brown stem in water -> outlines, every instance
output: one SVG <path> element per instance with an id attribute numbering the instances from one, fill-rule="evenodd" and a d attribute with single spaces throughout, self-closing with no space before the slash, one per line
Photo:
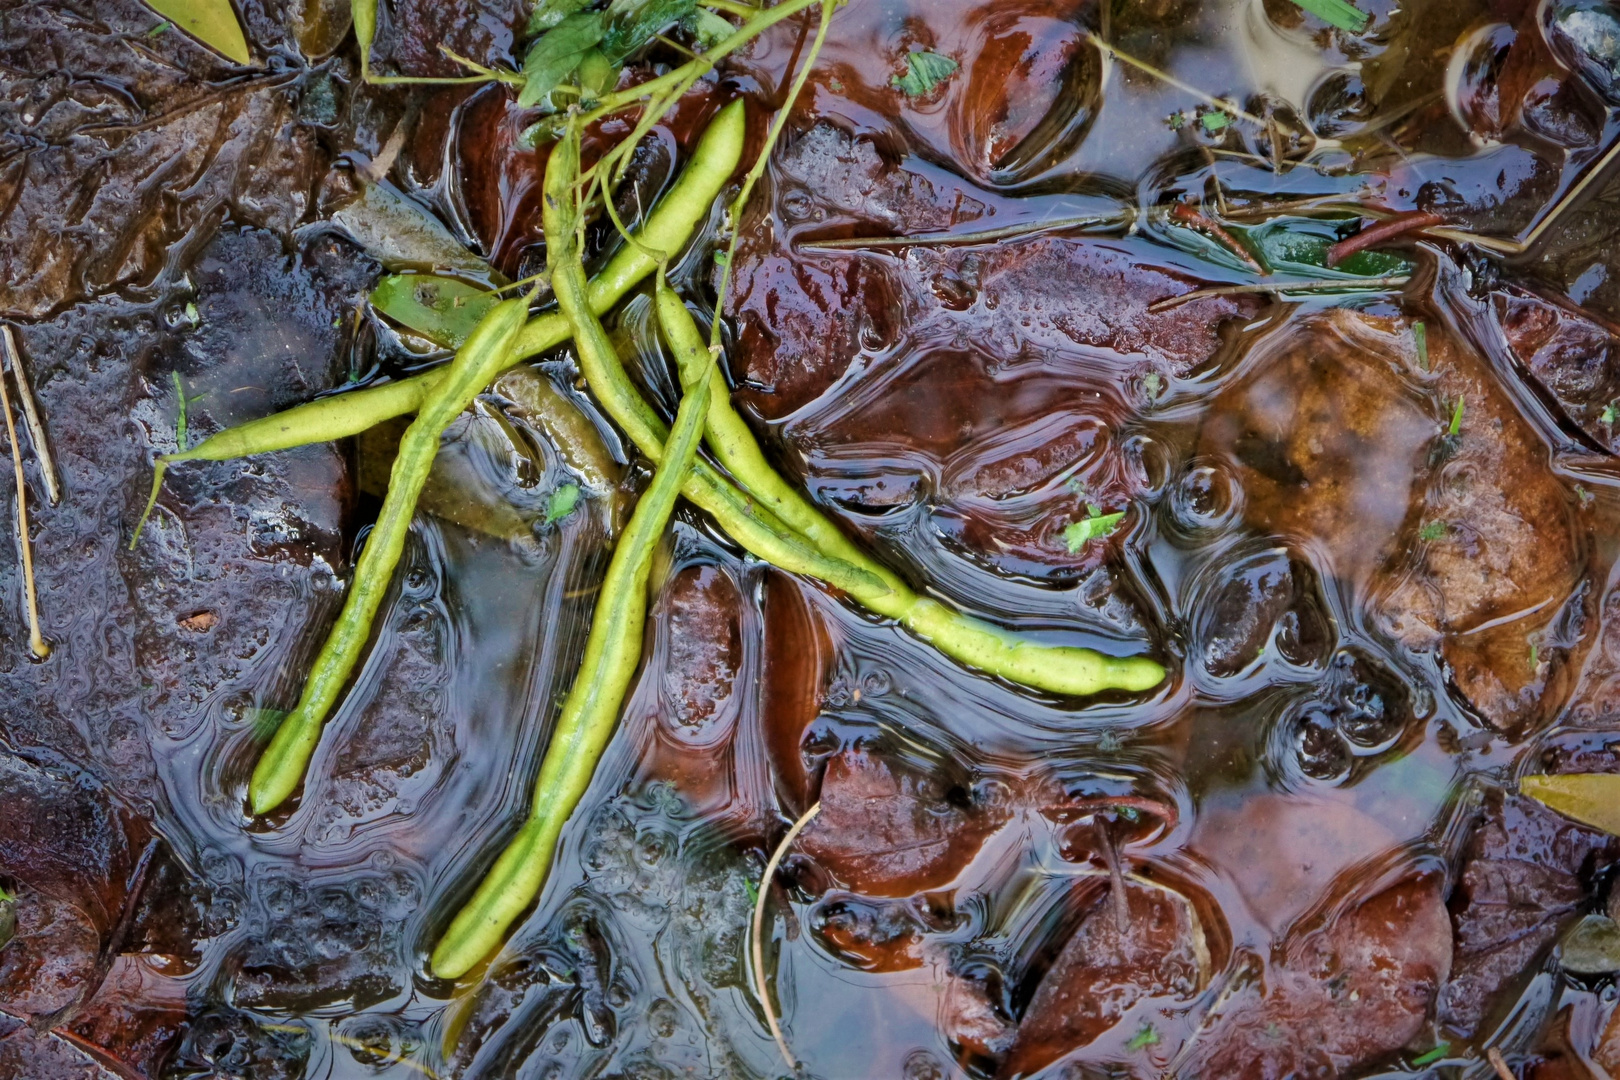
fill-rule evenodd
<path id="1" fill-rule="evenodd" d="M 1487 1050 L 1487 1059 L 1501 1080 L 1519 1080 L 1507 1064 L 1500 1050 L 1494 1046 Z"/>
<path id="2" fill-rule="evenodd" d="M 4 377 L 0 373 L 0 405 L 4 411 L 5 425 L 10 443 L 17 495 L 16 510 L 16 525 L 23 566 L 30 648 L 35 657 L 41 660 L 49 657 L 52 650 L 41 634 L 38 603 L 27 514 L 27 491 L 20 450 L 13 419 L 9 393 L 6 388 Z"/>
<path id="3" fill-rule="evenodd" d="M 1434 212 L 1413 211 L 1394 216 L 1363 229 L 1357 233 L 1332 245 L 1326 253 L 1325 266 L 1332 268 L 1345 259 L 1359 252 L 1376 246 L 1394 238 L 1445 224 L 1446 218 Z"/>
<path id="4" fill-rule="evenodd" d="M 16 379 L 25 423 L 38 460 L 41 476 L 46 486 L 48 500 L 53 507 L 61 501 L 60 484 L 28 377 L 10 326 L 0 326 L 0 336 L 3 336 L 7 362 Z"/>
<path id="5" fill-rule="evenodd" d="M 1148 313 L 1158 313 L 1202 298 L 1257 293 L 1282 294 L 1296 292 L 1368 291 L 1404 285 L 1411 280 L 1407 274 L 1380 278 L 1356 279 L 1350 278 L 1291 281 L 1260 282 L 1203 288 L 1152 302 L 1146 309 Z"/>
<path id="6" fill-rule="evenodd" d="M 1269 273 L 1239 241 L 1218 222 L 1185 203 L 1177 203 L 1170 211 L 1170 219 L 1206 233 L 1234 254 L 1258 274 L 1265 275 Z"/>

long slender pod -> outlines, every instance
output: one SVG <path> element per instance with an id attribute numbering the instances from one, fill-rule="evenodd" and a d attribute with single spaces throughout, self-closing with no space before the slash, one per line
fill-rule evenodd
<path id="1" fill-rule="evenodd" d="M 710 361 L 711 352 L 682 300 L 662 283 L 655 293 L 659 322 L 684 379 L 701 367 L 710 372 L 711 390 L 706 439 L 719 464 L 785 524 L 808 538 L 823 553 L 867 572 L 886 586 L 881 592 L 848 591 L 871 611 L 896 619 L 909 630 L 962 663 L 1027 686 L 1065 694 L 1091 694 L 1103 689 L 1147 690 L 1164 679 L 1163 667 L 1148 658 L 1113 658 L 1092 650 L 1035 643 L 920 595 L 855 544 L 770 465 L 749 427 L 732 405 L 723 374 Z"/>
<path id="2" fill-rule="evenodd" d="M 677 253 L 687 242 L 738 165 L 745 140 L 744 106 L 740 99 L 721 109 L 705 130 L 693 152 L 692 160 L 635 233 L 641 247 L 625 243 L 587 287 L 587 301 L 593 313 L 605 313 L 656 267 L 650 252 Z M 225 460 L 353 436 L 383 421 L 417 411 L 443 372 L 439 368 L 397 381 L 332 395 L 221 431 L 186 451 L 162 457 L 163 463 L 197 460 Z M 551 349 L 567 339 L 571 332 L 567 318 L 556 311 L 528 320 L 507 363 L 513 364 Z"/>
<path id="3" fill-rule="evenodd" d="M 528 299 L 512 299 L 495 306 L 477 326 L 402 437 L 382 509 L 361 553 L 343 608 L 311 670 L 298 704 L 284 719 L 256 766 L 248 789 L 253 812 L 262 815 L 282 802 L 299 786 L 327 716 L 359 658 L 402 552 L 416 503 L 439 449 L 443 431 L 509 362 L 527 313 Z"/>
<path id="4" fill-rule="evenodd" d="M 542 764 L 528 820 L 494 863 L 471 898 L 451 922 L 430 958 L 433 973 L 444 978 L 460 977 L 497 947 L 513 921 L 537 896 L 545 880 L 560 832 L 584 793 L 617 722 L 619 711 L 640 659 L 647 603 L 647 587 L 652 553 L 663 532 L 700 443 L 711 385 L 705 372 L 688 383 L 654 480 L 638 503 L 611 560 L 596 605 L 581 667 L 565 702 Z"/>

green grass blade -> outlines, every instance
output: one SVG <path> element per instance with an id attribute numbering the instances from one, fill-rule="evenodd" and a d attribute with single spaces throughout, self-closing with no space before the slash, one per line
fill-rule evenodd
<path id="1" fill-rule="evenodd" d="M 1291 0 L 1299 7 L 1338 28 L 1350 33 L 1361 33 L 1365 28 L 1371 16 L 1344 0 Z"/>

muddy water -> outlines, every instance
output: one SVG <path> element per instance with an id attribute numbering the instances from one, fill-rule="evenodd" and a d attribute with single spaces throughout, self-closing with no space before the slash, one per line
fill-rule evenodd
<path id="1" fill-rule="evenodd" d="M 538 265 L 537 153 L 518 140 L 527 119 L 495 91 L 368 91 L 273 9 L 245 12 L 268 73 L 204 97 L 223 70 L 130 4 L 93 29 L 36 9 L 10 26 L 5 172 L 6 295 L 65 483 L 61 507 L 32 507 L 50 661 L 27 663 L 17 568 L 7 563 L 0 736 L 10 799 L 41 822 L 79 806 L 90 827 L 8 829 L 0 883 L 18 886 L 20 938 L 0 954 L 5 1024 L 90 998 L 72 1038 L 0 1029 L 0 1061 L 29 1076 L 90 1043 L 136 1074 L 184 1076 L 777 1076 L 787 1071 L 752 992 L 745 933 L 765 857 L 805 808 L 824 806 L 770 893 L 768 969 L 789 1045 L 808 1076 L 893 1077 L 1397 1072 L 1444 1040 L 1461 1076 L 1487 1044 L 1549 1071 L 1586 1057 L 1620 1068 L 1606 978 L 1566 974 L 1548 956 L 1564 927 L 1605 905 L 1614 845 L 1503 793 L 1527 769 L 1612 771 L 1617 723 L 1612 323 L 1620 314 L 1607 198 L 1560 217 L 1530 258 L 1497 260 L 1439 242 L 1391 244 L 1410 265 L 1407 285 L 1310 299 L 1238 293 L 1148 309 L 1196 288 L 1254 280 L 1218 241 L 1149 212 L 1184 197 L 1241 229 L 1309 196 L 1433 211 L 1489 237 L 1521 236 L 1613 140 L 1614 119 L 1531 6 L 1370 4 L 1371 36 L 1338 36 L 1286 3 L 900 5 L 851 0 L 744 230 L 728 361 L 740 398 L 786 471 L 895 568 L 961 606 L 1046 639 L 1162 658 L 1172 677 L 1148 696 L 1049 701 L 970 673 L 824 592 L 744 559 L 698 515 L 684 509 L 660 553 L 644 668 L 539 904 L 488 969 L 455 986 L 426 975 L 425 952 L 515 825 L 580 649 L 611 526 L 643 476 L 576 385 L 566 349 L 531 372 L 550 389 L 498 389 L 455 434 L 441 467 L 475 496 L 421 515 L 367 659 L 288 810 L 255 824 L 242 805 L 255 750 L 294 699 L 375 507 L 376 446 L 324 447 L 175 471 L 141 547 L 125 552 L 153 454 L 174 448 L 177 374 L 195 434 L 434 359 L 432 349 L 363 309 L 378 263 L 319 223 L 398 130 L 407 134 L 388 181 L 511 277 Z M 712 107 L 736 92 L 771 99 L 804 39 L 785 25 L 690 103 L 640 157 L 627 199 L 651 197 Z M 509 62 L 511 11 L 453 20 L 407 3 L 383 30 L 378 61 L 443 75 L 410 35 L 431 31 L 476 60 Z M 653 398 L 673 392 L 639 297 L 614 326 Z M 934 94 L 908 101 L 888 86 L 910 48 L 956 56 L 963 68 Z M 1099 50 L 1082 32 L 1275 123 L 1221 127 L 1202 97 Z M 1093 506 L 1126 514 L 1113 535 L 1072 550 L 1063 537 Z M 695 301 L 712 299 L 702 243 L 671 274 Z M 818 251 L 816 241 L 926 236 L 950 242 Z M 545 495 L 580 482 L 581 510 L 547 524 Z M 106 990 L 100 951 L 142 977 Z M 123 993 L 143 1019 L 106 1031 Z M 1521 912 L 1492 923 L 1498 881 Z M 1329 143 L 1304 157 L 1304 120 Z"/>

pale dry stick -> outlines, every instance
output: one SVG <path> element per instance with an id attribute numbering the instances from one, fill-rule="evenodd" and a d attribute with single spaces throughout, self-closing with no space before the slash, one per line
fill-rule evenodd
<path id="1" fill-rule="evenodd" d="M 795 245 L 799 251 L 829 251 L 874 249 L 919 246 L 923 247 L 969 245 L 1028 235 L 1079 229 L 1127 227 L 1135 221 L 1136 211 L 1128 208 L 1118 213 L 1090 215 L 1059 219 L 1019 223 L 992 229 L 962 233 L 928 233 L 907 237 L 855 237 L 823 241 L 813 241 Z"/>
<path id="2" fill-rule="evenodd" d="M 1161 312 L 1195 300 L 1211 297 L 1260 293 L 1278 294 L 1296 292 L 1364 291 L 1371 289 L 1393 288 L 1410 282 L 1409 274 L 1377 278 L 1358 278 L 1326 279 L 1286 282 L 1261 282 L 1209 287 L 1155 301 L 1146 308 L 1149 313 Z"/>
<path id="3" fill-rule="evenodd" d="M 1614 145 L 1564 194 L 1547 214 L 1538 222 L 1522 240 L 1507 240 L 1477 235 L 1465 230 L 1445 228 L 1432 228 L 1425 231 L 1429 236 L 1461 243 L 1471 243 L 1505 255 L 1519 255 L 1529 250 L 1574 201 L 1620 158 L 1620 138 Z"/>
<path id="4" fill-rule="evenodd" d="M 765 975 L 762 938 L 765 902 L 776 873 L 789 848 L 800 833 L 820 811 L 819 800 L 809 808 L 792 826 L 774 851 L 765 868 L 756 898 L 751 927 L 751 956 L 754 980 L 754 988 L 766 1017 L 769 1028 L 789 1068 L 797 1070 L 798 1063 L 789 1050 L 771 1001 Z"/>
<path id="5" fill-rule="evenodd" d="M 1507 1064 L 1500 1050 L 1494 1046 L 1487 1050 L 1487 1059 L 1501 1080 L 1519 1080 Z"/>
<path id="6" fill-rule="evenodd" d="M 0 326 L 0 334 L 4 339 L 7 363 L 16 378 L 25 424 L 38 459 L 41 475 L 47 490 L 48 501 L 53 507 L 60 502 L 61 494 L 59 481 L 45 434 L 45 430 L 37 409 L 30 383 L 10 326 Z"/>
<path id="7" fill-rule="evenodd" d="M 6 388 L 4 377 L 0 373 L 0 407 L 4 407 L 6 427 L 10 444 L 17 490 L 16 523 L 24 574 L 24 581 L 30 636 L 30 649 L 40 661 L 49 657 L 51 649 L 41 635 L 40 624 L 26 505 L 26 485 L 21 456 L 11 409 L 9 392 Z M 9 342 L 10 332 L 8 327 L 7 336 Z"/>

